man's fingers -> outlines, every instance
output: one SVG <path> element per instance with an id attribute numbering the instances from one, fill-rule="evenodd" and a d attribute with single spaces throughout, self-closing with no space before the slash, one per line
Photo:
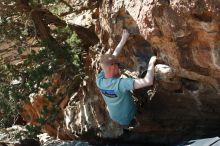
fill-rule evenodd
<path id="1" fill-rule="evenodd" d="M 128 34 L 129 36 L 129 33 L 127 29 L 123 29 L 123 34 Z"/>
<path id="2" fill-rule="evenodd" d="M 156 56 L 152 56 L 150 59 L 151 64 L 152 63 L 155 63 L 157 59 L 157 57 Z"/>
<path id="3" fill-rule="evenodd" d="M 127 29 L 123 29 L 122 39 L 124 40 L 124 41 L 128 39 L 129 35 L 129 31 L 128 33 Z"/>
<path id="4" fill-rule="evenodd" d="M 152 56 L 151 58 L 152 60 L 156 60 L 158 58 L 156 56 Z"/>

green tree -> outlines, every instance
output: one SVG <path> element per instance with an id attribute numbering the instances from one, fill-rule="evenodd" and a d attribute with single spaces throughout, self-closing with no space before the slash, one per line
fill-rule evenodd
<path id="1" fill-rule="evenodd" d="M 5 61 L 3 57 L 0 61 L 0 116 L 1 118 L 0 123 L 0 127 L 8 127 L 15 123 L 19 114 L 22 109 L 21 107 L 22 103 L 29 102 L 29 97 L 34 94 L 38 93 L 40 89 L 46 89 L 52 84 L 45 79 L 61 69 L 67 69 L 70 75 L 79 77 L 79 80 L 82 80 L 84 76 L 80 55 L 82 47 L 81 42 L 77 37 L 76 33 L 71 29 L 74 27 L 69 27 L 65 22 L 55 15 L 48 11 L 47 7 L 52 4 L 55 5 L 62 2 L 61 0 L 2 0 L 0 3 L 0 44 L 6 41 L 14 41 L 12 48 L 17 50 L 18 54 L 16 59 L 20 61 L 12 64 L 10 59 Z M 46 122 L 52 121 L 56 118 L 59 108 L 55 108 L 50 110 L 46 109 L 43 112 L 45 116 L 52 112 L 51 117 L 40 117 L 38 121 L 39 125 L 28 125 L 27 129 L 35 133 L 39 132 L 39 128 Z M 48 24 L 54 24 L 55 28 L 51 29 Z M 48 100 L 53 95 L 48 95 Z M 24 54 L 28 52 L 28 56 Z"/>

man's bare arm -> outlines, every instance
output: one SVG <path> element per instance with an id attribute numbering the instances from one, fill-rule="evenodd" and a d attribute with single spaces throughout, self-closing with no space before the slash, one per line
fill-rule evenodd
<path id="1" fill-rule="evenodd" d="M 126 42 L 129 36 L 129 32 L 125 29 L 124 28 L 121 40 L 115 49 L 113 53 L 113 55 L 117 57 L 120 53 Z"/>
<path id="2" fill-rule="evenodd" d="M 153 85 L 154 77 L 154 69 L 156 60 L 156 56 L 152 56 L 149 62 L 147 73 L 145 77 L 143 78 L 139 78 L 134 80 L 134 89 L 139 89 L 144 87 Z"/>

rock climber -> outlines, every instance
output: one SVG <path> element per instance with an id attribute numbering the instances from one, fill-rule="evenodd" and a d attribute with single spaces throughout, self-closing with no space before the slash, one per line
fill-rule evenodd
<path id="1" fill-rule="evenodd" d="M 148 67 L 146 76 L 143 78 L 121 78 L 120 76 L 119 61 L 117 57 L 121 51 L 127 40 L 129 36 L 129 32 L 125 29 L 124 28 L 121 40 L 115 49 L 113 53 L 114 54 L 105 54 L 100 57 L 100 64 L 102 71 L 98 74 L 96 79 L 96 83 L 102 95 L 107 106 L 107 109 L 112 120 L 120 124 L 120 125 L 127 126 L 131 125 L 132 121 L 134 121 L 136 113 L 137 113 L 137 108 L 133 99 L 132 95 L 130 91 L 131 90 L 137 89 L 153 85 L 154 77 L 154 69 L 156 60 L 156 56 L 152 56 L 150 59 Z"/>

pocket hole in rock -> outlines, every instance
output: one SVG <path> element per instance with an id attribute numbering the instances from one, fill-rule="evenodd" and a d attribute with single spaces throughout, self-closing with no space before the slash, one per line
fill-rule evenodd
<path id="1" fill-rule="evenodd" d="M 181 81 L 184 88 L 190 91 L 195 91 L 199 90 L 200 83 L 198 81 L 189 79 L 187 78 L 181 78 Z"/>

